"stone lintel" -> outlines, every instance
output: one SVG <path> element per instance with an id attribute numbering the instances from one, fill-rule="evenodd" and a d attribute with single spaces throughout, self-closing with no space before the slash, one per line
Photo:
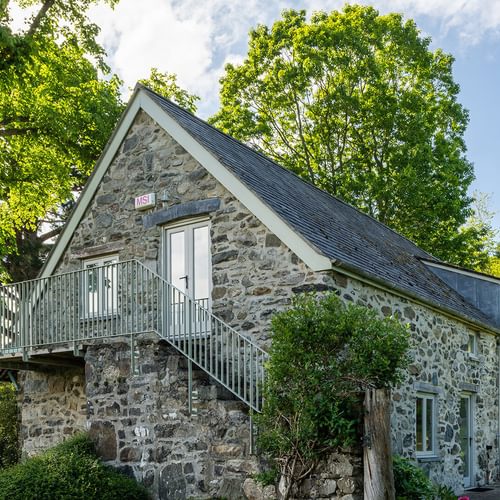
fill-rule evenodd
<path id="1" fill-rule="evenodd" d="M 428 383 L 420 382 L 415 382 L 414 387 L 414 389 L 418 392 L 423 392 L 432 394 L 441 395 L 443 394 L 443 390 L 442 388 Z"/>
<path id="2" fill-rule="evenodd" d="M 220 206 L 220 198 L 211 198 L 202 200 L 188 202 L 175 205 L 166 209 L 163 209 L 143 216 L 143 224 L 146 229 L 169 222 L 187 217 L 205 214 L 218 210 Z"/>
<path id="3" fill-rule="evenodd" d="M 116 253 L 122 250 L 124 247 L 123 243 L 119 242 L 111 242 L 113 243 L 108 243 L 90 247 L 87 247 L 81 250 L 73 252 L 73 258 L 84 259 L 109 254 Z"/>
<path id="4" fill-rule="evenodd" d="M 459 387 L 461 390 L 470 392 L 477 393 L 479 392 L 479 386 L 474 384 L 463 382 L 462 381 L 459 385 Z"/>

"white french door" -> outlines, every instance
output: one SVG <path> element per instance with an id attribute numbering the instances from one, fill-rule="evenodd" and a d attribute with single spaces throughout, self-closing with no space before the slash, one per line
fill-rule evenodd
<path id="1" fill-rule="evenodd" d="M 473 423 L 474 405 L 473 396 L 470 394 L 462 394 L 460 400 L 460 413 L 459 417 L 460 427 L 460 441 L 464 472 L 464 487 L 466 488 L 472 486 L 473 474 Z"/>
<path id="2" fill-rule="evenodd" d="M 168 308 L 170 334 L 181 335 L 187 334 L 186 327 L 190 328 L 192 333 L 198 334 L 206 332 L 208 318 L 204 311 L 209 311 L 211 307 L 211 262 L 209 222 L 204 220 L 199 222 L 167 228 L 164 234 L 164 263 L 163 268 L 166 279 L 175 287 L 170 294 Z"/>

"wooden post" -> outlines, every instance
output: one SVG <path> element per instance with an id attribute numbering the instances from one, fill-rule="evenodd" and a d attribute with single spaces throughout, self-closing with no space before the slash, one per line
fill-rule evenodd
<path id="1" fill-rule="evenodd" d="M 392 460 L 390 417 L 390 389 L 372 389 L 365 392 L 364 443 L 363 461 L 364 465 L 364 500 L 395 500 L 395 493 Z"/>

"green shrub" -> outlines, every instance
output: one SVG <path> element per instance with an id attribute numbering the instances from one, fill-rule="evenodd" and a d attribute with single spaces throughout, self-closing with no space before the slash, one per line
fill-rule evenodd
<path id="1" fill-rule="evenodd" d="M 254 416 L 259 429 L 258 446 L 277 467 L 284 485 L 284 499 L 313 469 L 315 464 L 337 449 L 357 443 L 359 418 L 362 413 L 360 393 L 368 388 L 388 388 L 397 382 L 406 363 L 409 338 L 407 329 L 395 318 L 380 318 L 374 310 L 353 304 L 345 305 L 334 293 L 322 295 L 307 294 L 296 297 L 291 308 L 274 316 L 272 320 L 272 343 L 267 364 L 267 377 L 263 388 L 264 404 L 262 413 Z"/>
<path id="2" fill-rule="evenodd" d="M 428 479 L 420 468 L 409 460 L 397 456 L 393 458 L 393 466 L 395 486 L 396 496 L 397 500 L 430 500 L 434 499 L 435 490 L 432 482 Z"/>
<path id="3" fill-rule="evenodd" d="M 279 471 L 277 467 L 271 468 L 258 473 L 254 475 L 255 480 L 263 486 L 275 485 L 277 483 L 279 476 Z"/>
<path id="4" fill-rule="evenodd" d="M 450 487 L 446 486 L 435 486 L 435 495 L 434 493 L 435 500 L 456 500 L 457 496 Z"/>
<path id="5" fill-rule="evenodd" d="M 144 500 L 148 498 L 147 491 L 133 480 L 102 464 L 96 456 L 90 439 L 82 433 L 38 456 L 0 472 L 0 500 L 6 499 L 11 500 L 42 499 L 53 500 L 79 499 L 92 500 Z"/>
<path id="6" fill-rule="evenodd" d="M 396 456 L 393 459 L 393 467 L 395 484 L 396 500 L 455 500 L 458 498 L 450 487 L 439 485 L 435 485 L 428 479 L 423 471 L 415 464 L 409 460 Z"/>
<path id="7" fill-rule="evenodd" d="M 0 469 L 16 464 L 19 458 L 18 433 L 18 410 L 14 385 L 10 383 L 0 383 Z"/>

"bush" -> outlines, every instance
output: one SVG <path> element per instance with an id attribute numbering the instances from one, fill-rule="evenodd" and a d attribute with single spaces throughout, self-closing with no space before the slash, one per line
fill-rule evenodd
<path id="1" fill-rule="evenodd" d="M 397 500 L 428 500 L 432 499 L 434 490 L 431 482 L 420 468 L 409 460 L 397 456 L 393 458 L 393 466 L 395 486 L 396 496 Z"/>
<path id="2" fill-rule="evenodd" d="M 396 500 L 456 500 L 457 497 L 449 487 L 435 485 L 427 478 L 422 470 L 415 464 L 409 460 L 395 456 L 393 459 L 393 467 L 395 484 Z"/>
<path id="3" fill-rule="evenodd" d="M 254 475 L 255 480 L 263 486 L 265 487 L 271 485 L 276 485 L 279 475 L 279 470 L 275 467 L 271 468 L 258 473 Z"/>
<path id="4" fill-rule="evenodd" d="M 18 435 L 18 410 L 14 385 L 10 383 L 0 383 L 0 469 L 16 464 L 19 458 Z"/>
<path id="5" fill-rule="evenodd" d="M 93 445 L 86 435 L 80 434 L 38 456 L 0 472 L 0 499 L 16 500 L 37 499 L 64 500 L 68 499 L 103 500 L 144 500 L 149 498 L 146 490 L 132 479 L 101 463 L 95 454 Z"/>
<path id="6" fill-rule="evenodd" d="M 334 294 L 317 295 L 306 294 L 295 298 L 291 308 L 274 316 L 272 322 L 272 342 L 266 380 L 263 388 L 264 404 L 262 413 L 254 416 L 259 429 L 258 447 L 273 460 L 281 475 L 282 493 L 285 498 L 313 469 L 315 464 L 336 449 L 353 445 L 358 437 L 357 429 L 362 411 L 359 393 L 367 388 L 388 388 L 397 382 L 406 363 L 409 336 L 406 328 L 394 318 L 379 318 L 374 310 L 352 304 L 346 305 Z"/>

